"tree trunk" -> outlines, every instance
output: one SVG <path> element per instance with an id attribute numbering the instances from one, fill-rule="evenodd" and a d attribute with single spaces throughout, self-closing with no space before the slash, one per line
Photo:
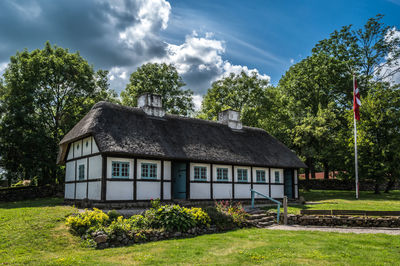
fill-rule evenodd
<path id="1" fill-rule="evenodd" d="M 311 177 L 312 179 L 316 179 L 316 176 L 314 163 L 313 159 L 310 159 L 310 166 L 309 166 L 311 169 L 310 168 L 311 172 Z"/>
<path id="2" fill-rule="evenodd" d="M 395 179 L 394 178 L 390 178 L 386 186 L 384 193 L 389 193 L 389 192 L 393 187 L 395 183 Z"/>
<path id="3" fill-rule="evenodd" d="M 307 168 L 305 168 L 305 182 L 306 180 L 304 188 L 306 191 L 309 191 L 309 182 L 310 166 L 310 160 L 311 159 L 307 158 L 305 164 L 306 162 Z"/>
<path id="4" fill-rule="evenodd" d="M 324 179 L 329 179 L 329 167 L 328 162 L 325 161 L 323 164 L 324 166 Z"/>
<path id="5" fill-rule="evenodd" d="M 375 180 L 374 194 L 380 194 L 379 183 L 376 181 Z"/>

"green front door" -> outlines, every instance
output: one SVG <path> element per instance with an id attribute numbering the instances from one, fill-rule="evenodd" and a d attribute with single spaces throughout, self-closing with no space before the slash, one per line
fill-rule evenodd
<path id="1" fill-rule="evenodd" d="M 186 199 L 186 163 L 173 163 L 172 166 L 172 172 L 173 198 L 176 199 Z"/>
<path id="2" fill-rule="evenodd" d="M 291 169 L 285 169 L 284 172 L 284 191 L 285 195 L 289 198 L 293 198 L 293 170 Z"/>

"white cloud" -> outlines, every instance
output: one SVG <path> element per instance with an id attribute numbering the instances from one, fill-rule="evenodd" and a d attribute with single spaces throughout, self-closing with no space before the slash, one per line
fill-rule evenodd
<path id="1" fill-rule="evenodd" d="M 294 59 L 292 57 L 290 60 L 291 65 L 292 64 L 294 63 Z"/>
<path id="2" fill-rule="evenodd" d="M 390 62 L 387 61 L 382 63 L 382 64 L 386 64 L 388 65 L 384 66 L 378 75 L 386 81 L 396 84 L 400 84 L 400 58 L 398 58 Z M 397 30 L 394 26 L 394 28 L 388 30 L 386 37 L 386 41 L 400 40 L 400 30 Z M 386 60 L 391 60 L 393 59 L 395 55 L 391 53 L 386 57 Z M 397 70 L 397 74 L 391 75 L 392 72 L 396 72 Z M 400 46 L 397 51 L 400 52 Z"/>
<path id="3" fill-rule="evenodd" d="M 6 68 L 8 64 L 8 62 L 4 62 L 0 63 L 0 79 L 2 75 L 3 75 Z"/>
<path id="4" fill-rule="evenodd" d="M 199 95 L 195 95 L 197 94 L 193 95 L 193 100 L 195 107 L 194 106 L 195 110 L 196 111 L 197 111 L 201 109 L 201 105 L 203 100 L 203 96 Z"/>
<path id="5" fill-rule="evenodd" d="M 150 1 L 140 0 L 135 2 L 135 8 L 127 6 L 128 1 L 120 0 L 109 5 L 109 9 L 108 16 L 113 28 L 117 29 L 118 42 L 124 49 L 128 49 L 127 56 L 134 57 L 133 64 L 123 66 L 117 65 L 111 68 L 109 75 L 111 87 L 116 89 L 119 92 L 125 87 L 129 76 L 139 66 L 148 62 L 153 62 L 173 64 L 187 85 L 186 88 L 192 89 L 198 96 L 205 94 L 212 82 L 233 73 L 237 74 L 243 71 L 249 74 L 255 73 L 261 78 L 269 81 L 270 77 L 264 74 L 260 74 L 257 69 L 250 69 L 246 66 L 232 64 L 231 62 L 223 58 L 225 51 L 225 42 L 215 38 L 214 33 L 210 32 L 206 32 L 203 36 L 199 36 L 194 30 L 191 35 L 187 35 L 184 42 L 180 44 L 174 44 L 163 42 L 161 39 L 160 32 L 168 27 L 168 23 L 171 10 L 171 6 L 167 1 L 161 0 L 154 0 Z M 263 56 L 268 55 L 271 60 L 277 60 L 270 55 L 265 51 L 261 51 Z M 155 49 L 163 50 L 157 54 L 147 52 L 157 50 Z M 123 24 L 121 20 L 127 21 L 126 17 L 130 18 L 130 23 Z M 196 97 L 198 107 L 201 103 L 201 98 Z"/>

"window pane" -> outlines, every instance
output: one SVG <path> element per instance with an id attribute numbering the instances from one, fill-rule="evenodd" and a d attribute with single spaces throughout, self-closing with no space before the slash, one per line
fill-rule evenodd
<path id="1" fill-rule="evenodd" d="M 84 171 L 84 165 L 79 165 L 78 172 L 78 176 L 79 180 L 83 180 L 85 178 Z"/>
<path id="2" fill-rule="evenodd" d="M 280 179 L 280 176 L 279 171 L 275 171 L 275 182 L 278 183 L 279 183 Z"/>

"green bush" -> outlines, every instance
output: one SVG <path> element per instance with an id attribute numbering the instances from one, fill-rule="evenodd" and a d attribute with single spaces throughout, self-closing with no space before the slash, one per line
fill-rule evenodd
<path id="1" fill-rule="evenodd" d="M 196 222 L 197 226 L 201 227 L 205 226 L 209 227 L 210 225 L 211 220 L 208 214 L 201 208 L 195 208 L 193 207 L 187 210 L 193 215 Z"/>
<path id="2" fill-rule="evenodd" d="M 107 214 L 109 217 L 110 221 L 114 221 L 118 219 L 118 217 L 122 216 L 118 211 L 114 210 L 110 210 Z"/>
<path id="3" fill-rule="evenodd" d="M 215 203 L 215 208 L 220 212 L 228 215 L 231 216 L 235 225 L 241 227 L 246 225 L 247 223 L 247 219 L 248 215 L 243 208 L 240 202 L 235 204 L 229 201 L 221 201 Z"/>
<path id="4" fill-rule="evenodd" d="M 129 218 L 129 223 L 131 224 L 132 228 L 142 228 L 140 229 L 146 228 L 150 228 L 150 224 L 149 219 L 142 215 L 134 215 Z"/>
<path id="5" fill-rule="evenodd" d="M 131 223 L 130 223 L 129 219 L 125 219 L 121 216 L 119 216 L 116 220 L 112 221 L 110 225 L 109 226 L 105 228 L 105 232 L 109 235 L 114 234 L 118 235 L 122 235 L 124 233 L 128 233 L 131 231 L 132 227 Z"/>
<path id="6" fill-rule="evenodd" d="M 86 209 L 83 213 L 76 215 L 69 216 L 66 220 L 66 225 L 68 226 L 74 231 L 80 235 L 82 235 L 88 232 L 89 231 L 93 231 L 99 228 L 99 227 L 107 225 L 109 222 L 109 216 L 102 211 L 94 207 L 94 211 L 90 211 Z"/>
<path id="7" fill-rule="evenodd" d="M 219 230 L 227 230 L 235 228 L 235 224 L 232 217 L 229 215 L 223 212 L 221 212 L 214 207 L 208 207 L 204 209 L 206 213 L 207 213 L 211 220 L 211 223 L 215 225 Z"/>

